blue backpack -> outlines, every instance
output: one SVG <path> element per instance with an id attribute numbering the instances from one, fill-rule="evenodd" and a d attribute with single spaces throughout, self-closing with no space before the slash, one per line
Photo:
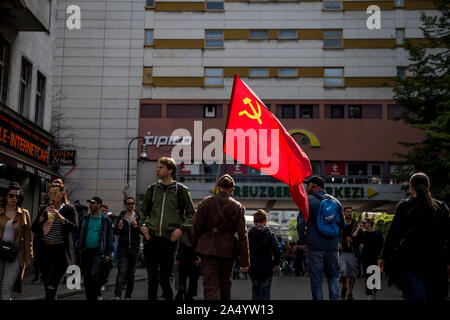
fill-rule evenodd
<path id="1" fill-rule="evenodd" d="M 338 237 L 342 223 L 341 218 L 341 208 L 337 201 L 332 197 L 328 195 L 324 198 L 317 194 L 313 192 L 313 196 L 317 198 L 320 202 L 320 205 L 317 218 L 317 228 L 323 235 L 331 237 Z"/>

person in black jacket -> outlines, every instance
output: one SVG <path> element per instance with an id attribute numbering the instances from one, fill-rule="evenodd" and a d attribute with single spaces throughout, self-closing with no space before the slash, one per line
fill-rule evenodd
<path id="1" fill-rule="evenodd" d="M 199 256 L 195 252 L 196 244 L 196 240 L 193 228 L 189 227 L 184 230 L 182 235 L 178 242 L 178 246 L 176 252 L 176 256 L 175 265 L 178 265 L 179 269 L 179 290 L 174 300 L 192 300 L 197 294 L 198 284 L 198 280 L 200 273 L 200 269 L 199 265 L 201 260 Z M 189 285 L 187 288 L 187 280 L 189 277 Z"/>
<path id="2" fill-rule="evenodd" d="M 51 204 L 44 209 L 37 217 L 32 226 L 32 230 L 35 234 L 36 240 L 40 243 L 37 247 L 39 258 L 39 266 L 41 271 L 46 293 L 45 300 L 54 300 L 56 296 L 57 287 L 65 273 L 68 266 L 75 264 L 76 259 L 75 256 L 72 232 L 77 232 L 78 226 L 78 218 L 76 208 L 69 203 L 66 195 L 64 185 L 62 179 L 56 179 L 51 184 L 49 190 L 49 195 Z"/>
<path id="3" fill-rule="evenodd" d="M 362 252 L 360 258 L 363 268 L 364 279 L 367 281 L 369 275 L 367 272 L 367 268 L 372 265 L 377 265 L 377 261 L 382 249 L 384 240 L 382 233 L 374 228 L 374 219 L 364 219 L 358 226 L 353 235 L 354 240 L 357 245 L 362 246 Z M 366 294 L 369 301 L 375 299 L 377 289 L 369 289 L 366 282 Z"/>
<path id="4" fill-rule="evenodd" d="M 258 209 L 254 214 L 254 226 L 248 231 L 250 258 L 250 267 L 249 271 L 252 282 L 252 300 L 270 300 L 270 296 L 273 274 L 273 270 L 278 270 L 281 256 L 280 245 L 273 232 L 272 232 L 267 224 L 267 214 L 263 209 Z"/>
<path id="5" fill-rule="evenodd" d="M 405 293 L 408 300 L 444 300 L 448 293 L 448 276 L 450 272 L 450 218 L 449 209 L 445 203 L 432 198 L 430 192 L 430 183 L 428 177 L 423 173 L 416 173 L 409 180 L 411 197 L 400 201 L 396 208 L 394 218 L 385 240 L 384 246 L 377 264 L 383 272 L 385 260 L 390 282 L 394 282 Z M 398 271 L 393 273 L 393 269 Z M 391 278 L 396 275 L 395 279 Z"/>
<path id="6" fill-rule="evenodd" d="M 115 300 L 120 300 L 122 297 L 122 291 L 125 280 L 127 284 L 125 295 L 125 299 L 130 299 L 133 291 L 134 285 L 136 266 L 140 245 L 140 231 L 138 227 L 140 220 L 140 215 L 134 211 L 134 207 L 135 201 L 134 197 L 129 196 L 124 199 L 126 210 L 121 212 L 118 218 L 113 232 L 118 235 L 118 270 L 115 288 Z"/>

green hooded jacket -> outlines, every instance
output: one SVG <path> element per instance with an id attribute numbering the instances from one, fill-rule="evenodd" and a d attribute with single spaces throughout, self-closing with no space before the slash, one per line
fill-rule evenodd
<path id="1" fill-rule="evenodd" d="M 150 185 L 146 190 L 143 201 L 140 208 L 141 217 L 142 217 L 139 227 L 146 225 L 151 236 L 170 236 L 173 231 L 177 228 L 186 229 L 184 228 L 192 226 L 192 219 L 195 212 L 195 208 L 189 190 L 186 186 L 179 184 L 182 188 L 182 199 L 184 203 L 185 211 L 186 216 L 183 223 L 180 215 L 178 207 L 176 191 L 176 181 L 169 185 L 165 193 L 161 181 L 156 184 L 154 191 L 152 208 L 150 216 L 144 216 L 149 203 L 152 201 L 151 196 Z"/>

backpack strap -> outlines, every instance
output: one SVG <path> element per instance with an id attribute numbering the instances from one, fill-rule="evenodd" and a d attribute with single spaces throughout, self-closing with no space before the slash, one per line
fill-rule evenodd
<path id="1" fill-rule="evenodd" d="M 326 199 L 324 198 L 318 194 L 316 193 L 311 194 L 316 198 L 321 202 L 322 201 Z"/>

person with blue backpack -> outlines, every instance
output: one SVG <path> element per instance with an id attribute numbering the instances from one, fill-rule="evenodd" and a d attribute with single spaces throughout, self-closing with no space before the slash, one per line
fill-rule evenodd
<path id="1" fill-rule="evenodd" d="M 312 176 L 306 180 L 309 206 L 309 216 L 306 223 L 301 212 L 300 212 L 297 218 L 297 229 L 299 236 L 299 240 L 303 249 L 307 249 L 307 258 L 310 275 L 310 282 L 313 300 L 323 300 L 322 279 L 324 273 L 328 281 L 329 297 L 330 300 L 339 300 L 340 296 L 339 279 L 340 270 L 338 249 L 340 244 L 340 237 L 344 224 L 344 217 L 341 203 L 335 198 L 324 191 L 324 180 L 318 176 Z"/>

